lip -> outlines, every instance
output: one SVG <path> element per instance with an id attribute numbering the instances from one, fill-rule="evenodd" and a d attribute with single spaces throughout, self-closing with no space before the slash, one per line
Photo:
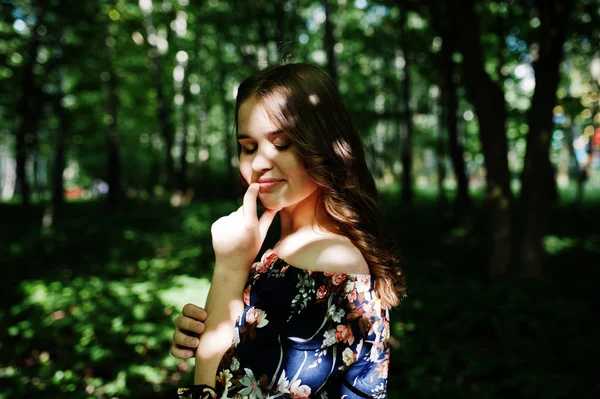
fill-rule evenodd
<path id="1" fill-rule="evenodd" d="M 269 192 L 277 188 L 279 185 L 285 181 L 281 179 L 261 179 L 257 181 L 260 184 L 259 189 L 259 193 L 262 193 Z"/>
<path id="2" fill-rule="evenodd" d="M 279 181 L 283 181 L 285 179 L 271 178 L 261 178 L 256 181 L 261 184 L 264 183 L 275 182 Z"/>

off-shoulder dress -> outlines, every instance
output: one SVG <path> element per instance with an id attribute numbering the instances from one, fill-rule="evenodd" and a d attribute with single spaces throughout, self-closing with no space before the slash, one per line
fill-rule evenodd
<path id="1" fill-rule="evenodd" d="M 390 354 L 389 339 L 389 313 L 376 294 L 370 275 L 332 273 L 307 270 L 290 265 L 271 250 L 267 250 L 259 262 L 254 263 L 243 294 L 244 311 L 237 321 L 232 346 L 223 357 L 217 373 L 215 390 L 205 385 L 179 389 L 179 398 L 330 398 L 385 398 Z"/>

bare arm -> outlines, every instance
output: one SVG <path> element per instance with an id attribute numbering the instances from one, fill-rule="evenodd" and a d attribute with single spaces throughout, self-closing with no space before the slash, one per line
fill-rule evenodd
<path id="1" fill-rule="evenodd" d="M 243 312 L 243 303 L 242 298 L 244 286 L 253 260 L 257 255 L 271 223 L 278 210 L 267 209 L 258 219 L 256 204 L 260 184 L 251 183 L 244 196 L 243 205 L 236 211 L 227 216 L 218 219 L 211 227 L 213 246 L 216 261 L 211 286 L 205 308 L 208 314 L 205 324 L 205 332 L 201 335 L 196 355 L 195 385 L 204 384 L 214 387 L 216 374 L 220 360 L 232 343 L 236 318 Z"/>
<path id="2" fill-rule="evenodd" d="M 242 297 L 244 286 L 248 276 L 247 267 L 233 267 L 229 265 L 216 264 L 210 289 L 205 306 L 208 316 L 204 323 L 206 328 L 204 332 L 200 337 L 200 341 L 196 353 L 196 366 L 194 380 L 194 384 L 204 384 L 214 387 L 217 369 L 223 355 L 231 345 L 234 332 L 235 321 L 243 310 L 243 304 Z"/>

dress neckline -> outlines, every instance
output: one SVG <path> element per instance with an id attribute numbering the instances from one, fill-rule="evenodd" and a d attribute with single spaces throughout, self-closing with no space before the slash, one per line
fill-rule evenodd
<path id="1" fill-rule="evenodd" d="M 305 269 L 291 264 L 286 261 L 282 258 L 271 248 L 268 248 L 263 254 L 260 261 L 263 267 L 270 268 L 274 265 L 274 261 L 278 260 L 282 262 L 286 265 L 295 269 L 306 272 L 310 274 L 318 273 L 322 273 L 328 275 L 341 275 L 361 277 L 367 277 L 371 278 L 371 274 L 355 273 L 345 273 L 327 272 L 318 270 L 310 269 Z M 272 262 L 268 262 L 270 258 L 273 258 Z"/>

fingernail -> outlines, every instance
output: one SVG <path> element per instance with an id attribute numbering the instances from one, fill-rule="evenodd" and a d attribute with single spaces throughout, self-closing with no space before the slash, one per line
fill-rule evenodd
<path id="1" fill-rule="evenodd" d="M 187 351 L 186 354 L 187 357 L 191 357 L 193 356 L 193 352 Z"/>
<path id="2" fill-rule="evenodd" d="M 202 333 L 204 329 L 202 325 L 200 324 L 198 324 L 196 328 L 196 329 L 198 333 Z"/>

